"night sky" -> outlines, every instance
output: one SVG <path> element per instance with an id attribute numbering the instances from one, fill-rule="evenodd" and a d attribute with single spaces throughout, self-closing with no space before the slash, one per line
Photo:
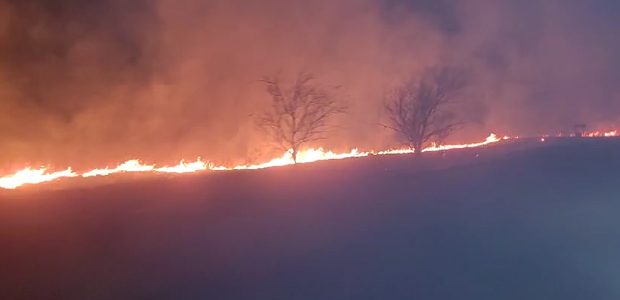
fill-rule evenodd
<path id="1" fill-rule="evenodd" d="M 264 109 L 268 97 L 256 79 L 278 72 L 289 74 L 302 69 L 312 70 L 322 82 L 345 87 L 341 96 L 352 103 L 351 114 L 338 120 L 339 130 L 332 139 L 320 145 L 335 149 L 393 147 L 392 134 L 373 124 L 381 119 L 381 95 L 391 84 L 431 66 L 455 65 L 469 68 L 470 86 L 464 95 L 470 106 L 462 111 L 471 121 L 471 126 L 452 139 L 462 141 L 481 140 L 490 133 L 527 135 L 571 130 L 574 123 L 586 123 L 591 128 L 613 126 L 620 116 L 620 41 L 616 37 L 620 24 L 620 2 L 609 0 L 493 0 L 358 0 L 297 0 L 227 1 L 181 0 L 58 0 L 0 0 L 0 166 L 22 163 L 93 166 L 137 157 L 164 162 L 199 156 L 227 162 L 257 154 L 266 142 L 252 127 L 248 115 Z"/>

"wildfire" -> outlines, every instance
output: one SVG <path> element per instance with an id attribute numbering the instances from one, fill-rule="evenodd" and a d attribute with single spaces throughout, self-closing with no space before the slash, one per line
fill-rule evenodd
<path id="1" fill-rule="evenodd" d="M 129 160 L 112 169 L 107 168 L 103 169 L 95 169 L 85 173 L 80 176 L 84 177 L 105 176 L 112 174 L 122 172 L 146 172 L 154 170 L 154 165 L 144 165 L 138 160 Z"/>
<path id="2" fill-rule="evenodd" d="M 586 134 L 585 135 L 585 136 L 590 137 L 613 137 L 620 136 L 620 132 L 617 130 L 612 130 L 614 131 L 602 132 L 599 131 Z"/>
<path id="3" fill-rule="evenodd" d="M 94 169 L 83 173 L 76 173 L 70 168 L 63 171 L 48 173 L 46 168 L 35 169 L 27 168 L 12 174 L 0 178 L 0 188 L 9 189 L 15 189 L 24 185 L 47 182 L 63 178 L 82 177 L 86 178 L 93 177 L 107 176 L 118 173 L 144 172 L 163 173 L 191 173 L 203 171 L 222 171 L 226 170 L 257 169 L 290 165 L 294 163 L 291 150 L 282 156 L 260 164 L 232 166 L 233 167 L 217 166 L 200 160 L 200 158 L 195 162 L 187 163 L 182 160 L 175 166 L 156 167 L 156 165 L 143 164 L 140 160 L 135 159 L 126 161 L 113 168 Z M 302 151 L 297 155 L 297 163 L 308 163 L 326 160 L 333 160 L 374 155 L 389 155 L 413 153 L 414 149 L 396 149 L 380 151 L 361 151 L 354 149 L 347 153 L 336 153 L 319 148 Z M 492 133 L 485 141 L 477 143 L 453 145 L 433 145 L 423 150 L 423 152 L 441 151 L 458 149 L 479 147 L 514 138 L 506 136 L 500 138 Z M 590 137 L 607 137 L 620 136 L 619 132 L 616 130 L 607 132 L 596 132 L 584 135 Z"/>
<path id="4" fill-rule="evenodd" d="M 158 168 L 154 169 L 155 172 L 170 173 L 177 173 L 181 174 L 182 173 L 195 172 L 205 170 L 210 166 L 205 163 L 201 161 L 200 158 L 196 162 L 190 163 L 186 163 L 182 160 L 178 165 L 170 167 L 166 167 Z"/>
<path id="5" fill-rule="evenodd" d="M 69 168 L 67 170 L 58 172 L 50 173 L 46 173 L 46 168 L 34 170 L 30 168 L 26 168 L 12 175 L 0 178 L 0 187 L 7 189 L 14 189 L 23 185 L 28 184 L 35 184 L 50 181 L 61 178 L 74 177 L 79 176 Z"/>

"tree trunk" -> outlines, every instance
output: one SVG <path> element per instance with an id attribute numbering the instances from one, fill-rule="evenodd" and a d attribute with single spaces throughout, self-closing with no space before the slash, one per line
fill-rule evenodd
<path id="1" fill-rule="evenodd" d="M 421 158 L 423 153 L 422 150 L 422 143 L 419 142 L 414 144 L 414 157 L 417 159 Z"/>
<path id="2" fill-rule="evenodd" d="M 292 151 L 292 158 L 294 162 L 294 164 L 297 164 L 297 156 L 298 152 L 296 148 L 293 148 Z"/>

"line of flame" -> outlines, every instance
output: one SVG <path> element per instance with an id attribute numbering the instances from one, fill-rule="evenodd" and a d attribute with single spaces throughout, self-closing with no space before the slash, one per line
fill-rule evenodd
<path id="1" fill-rule="evenodd" d="M 7 176 L 0 178 L 0 187 L 6 189 L 14 189 L 21 186 L 28 184 L 37 184 L 43 182 L 52 181 L 57 179 L 62 178 L 78 177 L 79 175 L 71 170 L 71 167 L 66 170 L 57 172 L 50 173 L 46 173 L 46 168 L 34 169 L 29 167 L 15 173 L 15 174 Z"/>
<path id="2" fill-rule="evenodd" d="M 0 178 L 0 188 L 9 189 L 15 189 L 24 185 L 47 182 L 63 178 L 82 177 L 86 178 L 112 175 L 117 173 L 140 172 L 169 173 L 191 173 L 209 170 L 213 171 L 234 170 L 244 169 L 248 170 L 290 165 L 294 163 L 291 150 L 282 156 L 261 164 L 243 165 L 230 167 L 218 166 L 198 160 L 191 163 L 185 163 L 182 159 L 179 165 L 159 167 L 144 164 L 136 159 L 126 161 L 113 168 L 94 169 L 84 173 L 78 174 L 70 168 L 63 171 L 48 173 L 46 168 L 34 169 L 29 167 L 12 174 Z M 372 155 L 388 155 L 413 153 L 414 149 L 394 149 L 375 152 L 373 151 L 361 152 L 356 148 L 347 153 L 336 153 L 319 148 L 302 151 L 297 155 L 297 163 L 308 163 L 317 161 L 361 157 Z M 505 140 L 519 138 L 506 136 L 499 139 L 495 134 L 491 134 L 485 141 L 477 143 L 453 145 L 433 145 L 423 150 L 423 152 L 441 151 L 448 150 L 479 147 Z M 606 132 L 594 132 L 583 135 L 589 137 L 605 137 L 620 136 L 618 130 Z M 544 137 L 540 140 L 545 142 Z"/>

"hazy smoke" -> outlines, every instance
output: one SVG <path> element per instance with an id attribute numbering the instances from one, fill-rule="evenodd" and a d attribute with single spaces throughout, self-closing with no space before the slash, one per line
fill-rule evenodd
<path id="1" fill-rule="evenodd" d="M 249 116 L 266 106 L 266 93 L 255 79 L 278 72 L 293 73 L 303 68 L 315 73 L 323 83 L 345 86 L 342 94 L 353 106 L 351 114 L 339 120 L 340 132 L 326 145 L 336 148 L 393 146 L 390 134 L 379 127 L 381 93 L 391 84 L 426 67 L 445 64 L 465 66 L 471 70 L 468 117 L 476 122 L 455 140 L 482 138 L 491 132 L 528 134 L 569 130 L 574 123 L 596 124 L 616 121 L 620 110 L 618 81 L 620 77 L 620 44 L 615 37 L 619 25 L 617 1 L 591 0 L 553 1 L 467 0 L 390 0 L 271 0 L 253 1 L 231 0 L 58 0 L 0 0 L 0 118 L 1 164 L 31 162 L 97 166 L 135 157 L 166 162 L 199 156 L 223 161 L 248 158 L 264 147 L 264 140 L 253 130 Z"/>

